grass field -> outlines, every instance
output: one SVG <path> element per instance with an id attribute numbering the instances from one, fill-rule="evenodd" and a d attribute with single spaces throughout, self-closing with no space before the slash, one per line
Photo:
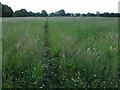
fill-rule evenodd
<path id="1" fill-rule="evenodd" d="M 2 42 L 3 58 L 2 62 L 3 62 L 2 66 L 3 78 L 3 88 L 61 88 L 117 88 L 119 80 L 118 75 L 118 22 L 117 18 L 103 18 L 95 17 L 97 18 L 86 17 L 88 18 L 82 17 L 55 17 L 51 18 L 3 18 L 3 23 L 2 36 L 3 40 Z"/>

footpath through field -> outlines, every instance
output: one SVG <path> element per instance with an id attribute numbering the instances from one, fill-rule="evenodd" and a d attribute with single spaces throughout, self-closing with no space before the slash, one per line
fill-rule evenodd
<path id="1" fill-rule="evenodd" d="M 51 51 L 49 41 L 49 28 L 48 27 L 49 23 L 48 22 L 49 18 L 47 18 L 45 24 L 44 29 L 45 27 L 44 32 L 44 59 L 45 57 L 44 66 L 44 72 L 45 76 L 44 79 L 45 77 L 44 83 L 46 88 L 47 86 L 50 87 L 48 86 L 55 87 L 59 86 L 59 75 L 58 77 L 59 73 L 58 75 L 59 71 L 59 67 L 58 62 L 59 64 L 59 57 L 58 59 L 56 55 L 56 57 L 52 57 L 51 55 Z"/>

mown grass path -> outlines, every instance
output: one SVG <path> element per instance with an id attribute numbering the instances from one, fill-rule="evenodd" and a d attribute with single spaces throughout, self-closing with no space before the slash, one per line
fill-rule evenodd
<path id="1" fill-rule="evenodd" d="M 59 62 L 58 63 L 59 59 L 57 57 L 59 56 L 51 56 L 50 52 L 51 54 L 51 51 L 49 41 L 49 35 L 48 22 L 49 18 L 47 18 L 45 23 L 45 27 L 43 28 L 45 28 L 44 33 L 44 56 L 45 60 L 44 67 L 45 79 L 44 83 L 46 88 L 48 86 L 49 87 L 50 85 L 53 89 L 53 87 L 58 87 L 59 82 L 58 78 L 59 78 L 58 74 L 59 70 L 59 64 L 58 66 Z"/>

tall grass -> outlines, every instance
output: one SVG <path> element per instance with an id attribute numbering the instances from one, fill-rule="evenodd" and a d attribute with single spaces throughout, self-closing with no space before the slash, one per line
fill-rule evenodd
<path id="1" fill-rule="evenodd" d="M 118 31 L 117 18 L 81 18 L 55 17 L 53 18 L 49 18 L 46 27 L 46 18 L 13 18 L 3 19 L 3 58 L 3 88 L 22 88 L 26 87 L 31 88 L 42 88 L 46 87 L 55 88 L 118 88 L 118 60 L 117 56 L 118 46 L 117 41 L 118 43 Z M 45 34 L 45 26 L 48 31 Z M 46 45 L 47 42 L 47 47 Z"/>
<path id="2" fill-rule="evenodd" d="M 44 25 L 45 19 L 43 18 L 10 18 L 6 19 L 3 19 L 3 65 L 3 87 L 12 87 L 10 88 L 19 87 L 19 88 L 26 87 L 42 87 L 42 80 L 44 75 L 43 74 L 43 68 L 42 70 L 43 64 L 42 62 L 43 58 L 43 39 Z"/>
<path id="3" fill-rule="evenodd" d="M 117 54 L 118 48 L 117 44 L 118 40 L 118 32 L 117 19 L 115 18 L 51 18 L 49 21 L 50 33 L 49 38 L 50 36 L 51 51 L 52 55 L 60 54 L 59 60 L 60 64 L 59 73 L 59 79 L 60 77 L 62 87 L 70 87 L 68 88 L 76 87 L 80 88 L 81 87 L 92 88 L 101 87 L 114 87 L 112 88 L 118 87 L 118 58 Z"/>

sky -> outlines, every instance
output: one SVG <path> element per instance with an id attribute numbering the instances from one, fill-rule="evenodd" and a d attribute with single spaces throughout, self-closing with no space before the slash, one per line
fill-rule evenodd
<path id="1" fill-rule="evenodd" d="M 22 8 L 27 10 L 28 11 L 37 12 L 41 12 L 41 10 L 45 10 L 49 13 L 57 11 L 61 9 L 64 9 L 66 13 L 86 13 L 90 12 L 92 13 L 96 13 L 96 11 L 98 11 L 102 13 L 105 12 L 110 12 L 110 13 L 112 12 L 117 13 L 118 11 L 118 3 L 120 0 L 0 0 L 1 3 L 4 4 L 5 4 L 11 7 L 13 10 L 14 11 L 22 9 Z"/>

